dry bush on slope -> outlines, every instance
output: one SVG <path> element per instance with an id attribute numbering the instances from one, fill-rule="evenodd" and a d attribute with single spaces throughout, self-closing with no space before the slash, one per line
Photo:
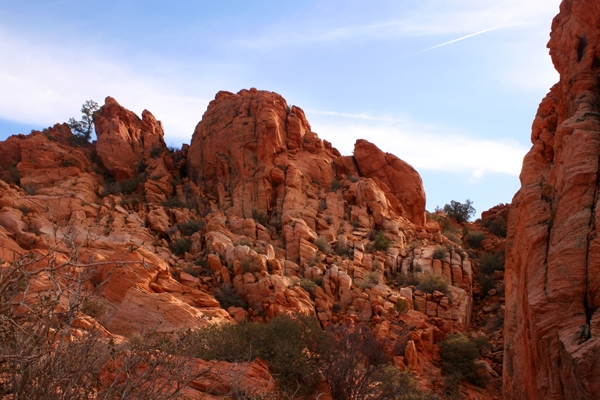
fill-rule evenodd
<path id="1" fill-rule="evenodd" d="M 323 346 L 320 361 L 320 367 L 331 391 L 333 400 L 344 400 L 348 399 L 359 400 L 373 399 L 378 400 L 396 399 L 415 400 L 432 399 L 418 390 L 415 382 L 410 373 L 406 371 L 401 372 L 391 364 L 391 357 L 384 351 L 385 343 L 377 339 L 368 328 L 350 328 L 341 326 L 330 332 L 327 344 Z"/>
<path id="2" fill-rule="evenodd" d="M 89 243 L 88 239 L 77 243 L 67 227 L 60 242 L 56 241 L 58 235 L 55 229 L 54 241 L 44 253 L 31 253 L 11 263 L 3 263 L 0 267 L 0 398 L 25 399 L 86 399 L 90 398 L 109 399 L 118 398 L 165 399 L 177 397 L 186 385 L 206 370 L 190 369 L 190 360 L 170 355 L 177 350 L 151 334 L 143 335 L 136 345 L 123 344 L 118 346 L 110 339 L 110 334 L 88 315 L 98 316 L 103 310 L 101 299 L 95 295 L 104 282 L 89 283 L 97 268 L 108 262 L 83 261 L 82 253 Z M 116 262 L 116 268 L 127 268 L 128 261 Z"/>

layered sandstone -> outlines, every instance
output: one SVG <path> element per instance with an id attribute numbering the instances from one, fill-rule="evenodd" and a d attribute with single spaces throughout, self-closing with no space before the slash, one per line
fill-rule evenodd
<path id="1" fill-rule="evenodd" d="M 600 225 L 600 214 L 598 192 L 600 165 L 600 5 L 594 0 L 564 0 L 553 22 L 551 36 L 548 46 L 560 79 L 540 104 L 533 126 L 532 137 L 533 146 L 524 159 L 520 188 L 510 209 L 506 273 L 507 316 L 505 327 L 504 394 L 507 399 L 591 399 L 600 397 L 600 246 L 597 229 Z"/>
<path id="2" fill-rule="evenodd" d="M 315 316 L 323 328 L 340 324 L 369 326 L 383 340 L 398 369 L 412 368 L 424 388 L 442 392 L 439 346 L 435 345 L 449 333 L 466 332 L 471 318 L 474 262 L 459 245 L 446 238 L 436 220 L 425 220 L 425 196 L 420 176 L 411 166 L 362 139 L 356 142 L 354 156 L 343 156 L 313 132 L 301 108 L 288 106 L 279 94 L 251 89 L 237 93 L 219 92 L 196 128 L 191 146 L 178 151 L 165 148 L 161 124 L 146 110 L 140 118 L 109 97 L 95 117 L 98 140 L 93 143 L 76 143 L 66 124 L 40 132 L 12 137 L 0 144 L 5 156 L 0 165 L 0 259 L 16 260 L 35 250 L 40 254 L 56 249 L 67 258 L 78 247 L 78 262 L 94 262 L 91 286 L 106 310 L 95 322 L 112 337 L 121 339 L 151 329 L 163 334 L 213 323 L 266 322 L 279 315 L 301 313 Z M 450 286 L 446 292 L 425 293 L 416 285 L 431 274 L 445 277 Z M 439 247 L 447 250 L 443 258 L 433 256 Z"/>
<path id="3" fill-rule="evenodd" d="M 423 225 L 425 221 L 425 215 L 424 211 L 426 198 L 421 178 L 417 171 L 410 165 L 392 154 L 383 152 L 373 144 L 363 139 L 361 139 L 356 142 L 353 155 L 361 174 L 366 177 L 376 179 L 385 192 L 393 195 L 388 197 L 397 207 L 401 207 L 410 220 L 414 223 L 419 225 Z"/>
<path id="4" fill-rule="evenodd" d="M 334 240 L 343 225 L 344 212 L 350 207 L 350 221 L 363 229 L 379 229 L 406 224 L 410 221 L 419 225 L 424 223 L 425 197 L 421 180 L 412 167 L 393 156 L 384 153 L 368 142 L 358 141 L 356 147 L 361 162 L 349 160 L 313 132 L 302 110 L 295 106 L 289 107 L 282 97 L 274 93 L 250 89 L 238 93 L 220 92 L 210 104 L 201 122 L 197 125 L 188 154 L 187 168 L 190 179 L 215 200 L 229 218 L 254 219 L 261 222 L 256 227 L 264 237 L 273 236 L 270 226 L 275 227 L 281 224 L 288 259 L 295 262 L 307 260 L 315 251 L 313 243 L 319 235 Z M 359 172 L 355 166 L 360 164 L 365 173 Z"/>
<path id="5" fill-rule="evenodd" d="M 135 113 L 124 108 L 113 97 L 107 97 L 104 104 L 93 118 L 97 136 L 96 149 L 98 156 L 115 180 L 131 179 L 139 172 L 134 169 L 144 156 L 149 157 L 153 149 L 157 149 L 162 152 L 166 148 L 162 124 L 148 111 L 144 109 L 141 120 Z"/>

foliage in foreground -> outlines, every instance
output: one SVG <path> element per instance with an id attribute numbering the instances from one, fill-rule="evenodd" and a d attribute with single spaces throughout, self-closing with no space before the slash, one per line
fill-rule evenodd
<path id="1" fill-rule="evenodd" d="M 310 393 L 322 376 L 327 381 L 334 400 L 393 399 L 407 399 L 416 400 L 429 398 L 419 391 L 410 373 L 400 371 L 392 366 L 390 358 L 384 350 L 384 342 L 378 341 L 368 329 L 340 327 L 330 331 L 323 332 L 314 317 L 281 315 L 273 319 L 268 324 L 248 323 L 238 324 L 210 325 L 196 331 L 186 331 L 180 335 L 181 342 L 185 343 L 184 350 L 186 354 L 209 360 L 220 360 L 232 362 L 253 360 L 258 358 L 267 362 L 281 389 L 289 395 Z"/>
<path id="2" fill-rule="evenodd" d="M 418 400 L 431 398 L 419 392 L 411 375 L 406 371 L 400 371 L 391 365 L 390 357 L 384 350 L 385 343 L 377 339 L 368 328 L 349 328 L 341 326 L 328 333 L 327 346 L 323 346 L 323 351 L 320 356 L 320 365 L 334 400 L 340 400 L 353 399 L 357 400 L 376 399 L 380 400 L 389 399 L 405 399 Z"/>
<path id="3" fill-rule="evenodd" d="M 367 329 L 341 327 L 324 333 L 315 317 L 282 315 L 265 324 L 254 323 L 210 325 L 195 331 L 188 330 L 169 335 L 151 331 L 134 334 L 124 343 L 116 344 L 106 338 L 99 326 L 84 330 L 76 328 L 83 315 L 100 318 L 106 309 L 96 291 L 100 290 L 106 281 L 97 282 L 96 269 L 104 263 L 82 262 L 79 255 L 83 245 L 67 241 L 68 255 L 54 251 L 42 256 L 31 254 L 16 262 L 0 264 L 0 376 L 0 398 L 9 395 L 14 399 L 115 399 L 168 399 L 181 397 L 185 387 L 198 378 L 210 376 L 210 367 L 199 368 L 193 359 L 220 360 L 236 363 L 260 359 L 267 362 L 284 399 L 313 393 L 317 383 L 324 377 L 334 394 L 334 399 L 426 399 L 417 389 L 412 376 L 393 367 L 382 343 Z M 49 283 L 52 290 L 36 291 L 38 279 Z M 127 261 L 117 262 L 114 268 L 127 268 Z M 248 398 L 246 393 L 232 393 L 235 398 Z"/>
<path id="4" fill-rule="evenodd" d="M 137 342 L 117 344 L 107 340 L 99 326 L 93 324 L 86 330 L 77 329 L 85 315 L 99 317 L 106 310 L 96 293 L 104 282 L 98 282 L 95 288 L 91 289 L 89 283 L 100 264 L 89 260 L 83 262 L 80 257 L 83 244 L 76 244 L 67 230 L 61 247 L 69 251 L 61 254 L 55 246 L 45 255 L 30 253 L 17 260 L 0 264 L 0 383 L 0 397 L 9 396 L 13 399 L 112 399 L 117 398 L 140 399 L 167 399 L 177 397 L 185 385 L 205 371 L 190 372 L 187 359 L 172 357 L 178 343 L 168 341 L 163 335 L 144 334 Z M 127 261 L 116 263 L 115 268 L 127 268 Z M 45 289 L 40 291 L 41 283 Z"/>
<path id="5" fill-rule="evenodd" d="M 461 333 L 449 335 L 446 340 L 438 343 L 441 349 L 442 363 L 443 372 L 447 375 L 447 383 L 452 393 L 456 395 L 458 391 L 458 383 L 463 380 L 481 387 L 485 386 L 486 381 L 485 377 L 481 374 L 477 365 L 475 362 L 480 356 L 478 345 L 462 334 Z"/>
<path id="6" fill-rule="evenodd" d="M 313 388 L 319 379 L 318 372 L 315 367 L 316 363 L 316 348 L 323 342 L 324 334 L 316 321 L 312 318 L 299 316 L 294 318 L 284 315 L 273 319 L 267 324 L 252 323 L 211 325 L 199 330 L 183 332 L 180 336 L 181 342 L 185 344 L 185 354 L 207 360 L 216 360 L 232 362 L 242 362 L 260 359 L 268 363 L 282 390 L 293 393 L 301 386 L 307 389 Z"/>

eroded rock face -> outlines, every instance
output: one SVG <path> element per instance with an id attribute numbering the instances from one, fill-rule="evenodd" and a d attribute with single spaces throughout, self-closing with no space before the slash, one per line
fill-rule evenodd
<path id="1" fill-rule="evenodd" d="M 98 142 L 71 144 L 75 138 L 64 124 L 43 131 L 11 137 L 0 145 L 7 158 L 0 159 L 0 261 L 20 260 L 33 250 L 41 254 L 55 249 L 67 260 L 75 247 L 82 250 L 77 256 L 91 276 L 85 290 L 106 309 L 88 320 L 102 327 L 106 335 L 120 340 L 147 329 L 166 334 L 213 323 L 266 322 L 280 315 L 300 313 L 316 317 L 323 328 L 336 325 L 369 326 L 386 345 L 398 369 L 412 368 L 423 387 L 441 394 L 440 352 L 436 343 L 451 333 L 467 331 L 472 310 L 473 261 L 459 246 L 443 236 L 438 222 L 424 220 L 425 197 L 419 175 L 407 164 L 365 141 L 357 141 L 355 156 L 343 156 L 314 133 L 300 108 L 288 107 L 281 95 L 251 89 L 235 93 L 219 92 L 196 129 L 191 147 L 172 152 L 165 149 L 160 124 L 146 111 L 140 118 L 110 98 L 95 117 Z M 444 275 L 449 290 L 424 292 L 414 286 L 433 275 Z M 206 383 L 217 382 L 226 393 L 233 378 L 222 376 L 223 380 L 194 381 L 185 395 L 195 399 L 194 389 L 206 393 Z M 50 290 L 47 281 L 36 283 L 40 290 Z M 448 253 L 441 258 L 433 255 L 440 247 Z M 266 368 L 248 368 L 262 373 Z"/>
<path id="2" fill-rule="evenodd" d="M 369 142 L 358 140 L 354 157 L 344 157 L 326 141 L 322 140 L 313 132 L 302 110 L 296 106 L 289 107 L 283 98 L 275 93 L 250 89 L 236 93 L 218 92 L 195 130 L 188 154 L 187 163 L 189 178 L 209 196 L 215 199 L 230 221 L 253 218 L 258 222 L 249 236 L 267 240 L 275 234 L 269 227 L 281 224 L 286 245 L 287 258 L 294 262 L 304 262 L 313 255 L 316 249 L 312 243 L 319 235 L 335 240 L 348 206 L 353 224 L 366 229 L 384 229 L 398 223 L 398 219 L 421 226 L 424 222 L 425 196 L 420 176 L 411 166 L 394 156 L 383 152 Z"/>
<path id="3" fill-rule="evenodd" d="M 253 212 L 270 213 L 277 204 L 285 199 L 285 187 L 302 190 L 311 183 L 328 190 L 331 186 L 334 174 L 331 164 L 333 158 L 340 155 L 328 143 L 321 140 L 312 132 L 302 110 L 296 107 L 289 108 L 283 98 L 276 93 L 252 90 L 241 90 L 238 94 L 219 92 L 211 103 L 194 133 L 188 156 L 188 169 L 191 179 L 219 199 L 219 205 L 232 215 L 244 218 L 252 217 Z"/>
<path id="4" fill-rule="evenodd" d="M 104 106 L 96 113 L 94 120 L 97 136 L 96 151 L 103 164 L 109 171 L 115 180 L 132 179 L 137 173 L 136 166 L 144 157 L 150 157 L 152 151 L 155 147 L 161 151 L 166 148 L 162 126 L 149 111 L 144 110 L 141 119 L 134 113 L 124 108 L 113 97 L 106 97 Z"/>
<path id="5" fill-rule="evenodd" d="M 363 176 L 377 180 L 388 196 L 387 196 L 400 213 L 405 213 L 410 221 L 418 225 L 423 225 L 425 221 L 425 209 L 426 197 L 421 178 L 417 171 L 410 165 L 392 154 L 383 152 L 375 145 L 363 139 L 358 139 L 355 144 L 354 158 Z M 390 192 L 394 196 L 389 196 Z"/>
<path id="6" fill-rule="evenodd" d="M 533 147 L 525 157 L 521 177 L 521 188 L 514 198 L 509 217 L 506 272 L 507 317 L 505 324 L 504 392 L 507 399 L 591 399 L 600 397 L 600 255 L 600 238 L 597 234 L 600 215 L 598 194 L 600 145 L 600 4 L 595 0 L 565 1 L 561 4 L 560 12 L 553 22 L 549 47 L 553 62 L 561 78 L 541 103 L 533 125 L 532 139 Z"/>

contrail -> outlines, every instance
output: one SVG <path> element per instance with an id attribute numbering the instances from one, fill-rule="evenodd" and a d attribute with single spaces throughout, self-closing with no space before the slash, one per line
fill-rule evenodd
<path id="1" fill-rule="evenodd" d="M 412 54 L 413 55 L 419 54 L 425 52 L 441 47 L 460 41 L 468 38 L 488 32 L 505 26 L 507 25 L 499 25 L 494 27 L 484 30 L 471 34 L 452 40 L 435 46 L 422 50 Z"/>

